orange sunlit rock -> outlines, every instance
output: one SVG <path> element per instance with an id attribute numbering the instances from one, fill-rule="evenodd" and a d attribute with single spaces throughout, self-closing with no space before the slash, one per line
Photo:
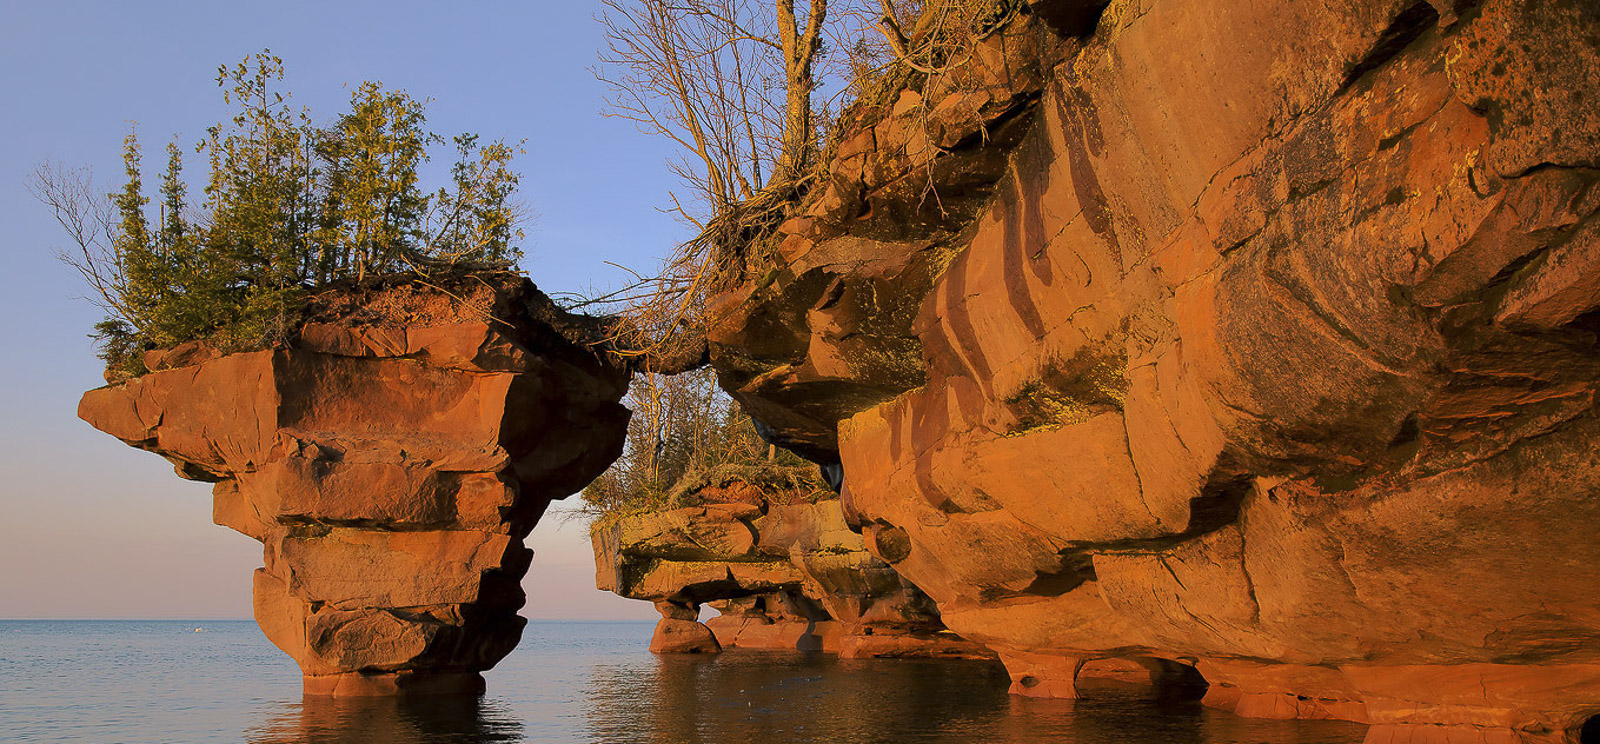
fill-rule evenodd
<path id="1" fill-rule="evenodd" d="M 1135 3 L 1036 0 L 1027 15 L 979 41 L 972 64 L 929 75 L 914 94 L 882 96 L 847 113 L 827 179 L 777 231 L 781 270 L 723 295 L 710 347 L 725 386 L 783 443 L 820 461 L 843 460 L 846 515 L 865 532 L 865 546 L 935 601 L 946 626 L 999 652 L 1019 694 L 1068 697 L 1101 659 L 1136 663 L 1158 681 L 1206 680 L 1206 702 L 1246 715 L 1370 721 L 1377 741 L 1564 741 L 1600 709 L 1600 458 L 1595 393 L 1600 387 L 1600 96 L 1594 5 L 1583 0 Z"/>
<path id="2" fill-rule="evenodd" d="M 453 297 L 400 284 L 371 291 L 357 300 L 318 298 L 298 339 L 278 349 L 225 355 L 187 350 L 150 354 L 150 374 L 84 394 L 79 415 L 95 427 L 175 462 L 180 476 L 215 482 L 214 520 L 264 542 L 264 565 L 254 576 L 255 615 L 266 637 L 301 664 L 307 693 L 350 696 L 479 692 L 480 673 L 515 647 L 525 621 L 516 614 L 525 600 L 519 582 L 533 555 L 521 543 L 552 499 L 565 497 L 603 470 L 619 453 L 628 412 L 616 403 L 626 384 L 625 374 L 538 319 L 558 311 L 526 280 L 508 278 L 459 288 Z"/>

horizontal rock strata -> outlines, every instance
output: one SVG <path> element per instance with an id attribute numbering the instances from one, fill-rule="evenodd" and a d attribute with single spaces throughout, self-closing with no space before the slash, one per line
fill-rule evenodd
<path id="1" fill-rule="evenodd" d="M 657 653 L 714 653 L 726 647 L 826 651 L 849 657 L 991 657 L 990 652 L 945 630 L 931 601 L 865 548 L 861 536 L 848 528 L 836 496 L 767 490 L 740 476 L 739 467 L 727 467 L 706 479 L 706 488 L 688 491 L 682 499 L 699 505 L 604 517 L 591 527 L 599 587 L 625 597 L 653 601 L 662 615 L 650 648 Z M 698 620 L 701 605 L 709 605 L 720 613 L 702 624 Z"/>
<path id="2" fill-rule="evenodd" d="M 1072 696 L 1082 670 L 1106 658 L 1142 665 L 1157 679 L 1207 682 L 1206 702 L 1249 716 L 1347 719 L 1372 723 L 1372 741 L 1573 741 L 1600 708 L 1600 420 L 1594 412 L 1600 343 L 1600 7 L 1586 0 L 1112 1 L 1036 0 L 1002 29 L 983 35 L 966 66 L 926 77 L 849 115 L 828 172 L 772 242 L 783 269 L 720 297 L 711 355 L 730 391 L 786 445 L 844 468 L 843 512 L 870 550 L 934 599 L 948 627 L 999 652 L 1021 694 Z"/>
<path id="3" fill-rule="evenodd" d="M 301 664 L 307 694 L 357 695 L 479 691 L 481 676 L 517 644 L 525 621 L 515 613 L 525 600 L 519 582 L 533 555 L 522 542 L 549 503 L 581 488 L 619 454 L 628 414 L 618 403 L 626 375 L 559 335 L 548 321 L 560 313 L 526 280 L 508 278 L 444 291 L 402 285 L 316 299 L 295 342 L 284 348 L 220 355 L 197 343 L 148 355 L 152 373 L 85 394 L 78 415 L 102 431 L 173 461 L 181 477 L 214 482 L 214 520 L 264 543 L 264 566 L 254 573 L 254 614 L 266 637 Z"/>

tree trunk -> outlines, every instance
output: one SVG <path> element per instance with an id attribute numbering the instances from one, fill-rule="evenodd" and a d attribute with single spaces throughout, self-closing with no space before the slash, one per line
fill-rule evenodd
<path id="1" fill-rule="evenodd" d="M 795 16 L 795 0 L 776 0 L 778 24 L 786 71 L 785 120 L 779 164 L 774 175 L 776 180 L 792 181 L 800 176 L 809 164 L 814 136 L 811 96 L 814 89 L 813 65 L 823 22 L 826 16 L 827 0 L 811 0 L 803 33 Z"/>

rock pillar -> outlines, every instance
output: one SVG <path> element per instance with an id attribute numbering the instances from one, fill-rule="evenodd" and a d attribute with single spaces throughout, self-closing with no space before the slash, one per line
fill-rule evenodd
<path id="1" fill-rule="evenodd" d="M 550 501 L 578 490 L 618 456 L 628 414 L 616 401 L 625 389 L 626 374 L 557 332 L 553 324 L 582 322 L 562 314 L 526 280 L 508 278 L 444 295 L 403 284 L 313 303 L 295 341 L 281 348 L 221 355 L 198 344 L 148 355 L 150 374 L 85 393 L 78 414 L 96 428 L 174 461 L 181 477 L 214 482 L 214 521 L 262 541 L 265 563 L 254 575 L 254 614 L 265 635 L 301 665 L 307 694 L 379 695 L 481 691 L 480 675 L 515 647 L 525 621 L 516 614 L 525 599 L 519 583 L 533 554 L 522 542 Z"/>

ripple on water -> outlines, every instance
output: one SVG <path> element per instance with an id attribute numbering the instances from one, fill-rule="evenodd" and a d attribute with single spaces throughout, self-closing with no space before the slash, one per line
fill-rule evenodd
<path id="1" fill-rule="evenodd" d="M 1141 688 L 1103 684 L 1075 702 L 1010 697 L 1003 669 L 991 663 L 914 660 L 844 660 L 818 654 L 732 651 L 715 657 L 656 657 L 645 651 L 651 624 L 531 622 L 520 648 L 489 674 L 489 694 L 481 700 L 336 700 L 299 697 L 298 670 L 248 622 L 0 621 L 0 728 L 6 741 L 143 744 L 156 742 L 286 744 L 485 744 L 496 742 L 627 744 L 1147 744 L 1357 744 L 1366 727 L 1339 722 L 1246 720 L 1189 703 L 1151 701 Z"/>

